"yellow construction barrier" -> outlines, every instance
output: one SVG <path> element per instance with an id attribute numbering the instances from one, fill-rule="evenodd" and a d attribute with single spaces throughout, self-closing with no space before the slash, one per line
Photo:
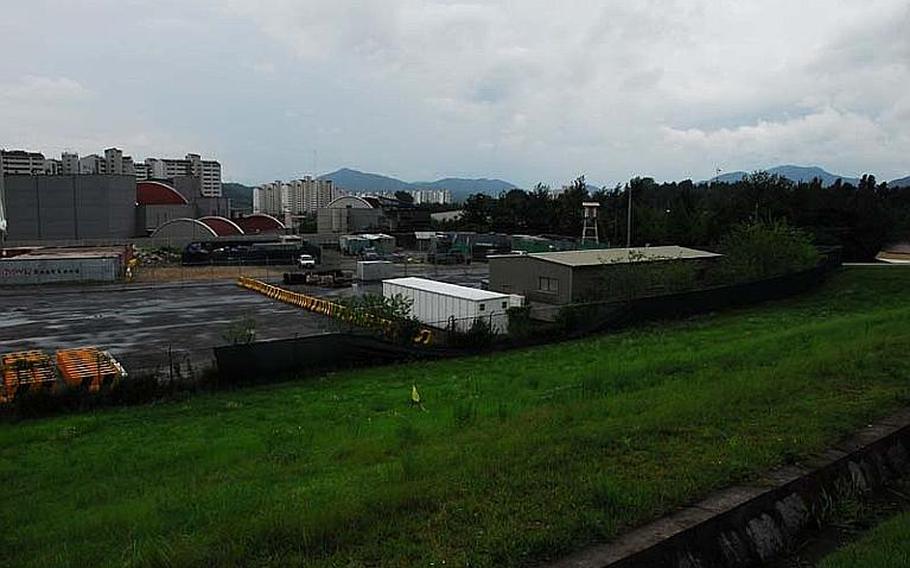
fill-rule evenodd
<path id="1" fill-rule="evenodd" d="M 388 334 L 392 333 L 395 327 L 394 322 L 374 315 L 357 311 L 342 305 L 327 300 L 288 290 L 249 277 L 239 277 L 237 284 L 242 287 L 259 293 L 276 300 L 303 308 L 310 311 L 345 321 L 359 326 L 381 330 Z M 413 339 L 414 343 L 429 345 L 432 341 L 432 332 L 424 327 Z"/>

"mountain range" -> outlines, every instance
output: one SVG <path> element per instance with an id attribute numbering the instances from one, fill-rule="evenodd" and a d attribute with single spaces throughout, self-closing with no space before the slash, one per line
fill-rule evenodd
<path id="1" fill-rule="evenodd" d="M 229 182 L 222 183 L 222 192 L 223 196 L 231 199 L 231 204 L 233 209 L 252 212 L 253 206 L 253 187 L 247 186 L 242 184 Z"/>
<path id="2" fill-rule="evenodd" d="M 835 183 L 838 178 L 845 182 L 856 186 L 859 182 L 859 178 L 832 174 L 817 166 L 809 166 L 783 165 L 770 168 L 765 171 L 769 173 L 778 175 L 796 182 L 809 182 L 818 177 L 826 187 Z M 743 171 L 736 171 L 714 177 L 711 181 L 731 183 L 739 181 L 748 173 Z M 910 176 L 889 181 L 888 186 L 910 186 Z"/>
<path id="3" fill-rule="evenodd" d="M 460 201 L 475 193 L 482 193 L 496 196 L 502 192 L 518 187 L 514 184 L 503 180 L 482 178 L 477 179 L 455 178 L 446 178 L 434 181 L 424 182 L 408 182 L 392 177 L 362 172 L 347 168 L 343 168 L 336 171 L 319 176 L 319 179 L 331 179 L 336 187 L 352 192 L 365 191 L 389 192 L 422 189 L 446 189 L 451 192 L 454 201 Z"/>
<path id="4" fill-rule="evenodd" d="M 337 187 L 354 192 L 390 192 L 420 189 L 448 189 L 452 194 L 454 201 L 462 201 L 471 194 L 480 193 L 495 196 L 518 186 L 509 182 L 497 179 L 480 178 L 476 179 L 456 178 L 446 178 L 430 182 L 407 182 L 393 177 L 363 172 L 348 168 L 343 168 L 336 171 L 319 176 L 319 179 L 331 179 Z M 827 186 L 832 184 L 838 179 L 842 179 L 844 183 L 858 184 L 859 178 L 837 175 L 818 167 L 784 165 L 766 169 L 769 173 L 776 174 L 796 182 L 808 182 L 817 177 Z M 252 209 L 252 187 L 236 183 L 224 182 L 223 187 L 225 196 L 230 198 L 238 205 L 246 209 Z M 748 172 L 737 171 L 723 174 L 711 179 L 714 181 L 732 183 L 741 180 Z M 887 182 L 890 187 L 910 187 L 910 175 Z M 589 183 L 589 187 L 594 191 L 598 186 Z"/>

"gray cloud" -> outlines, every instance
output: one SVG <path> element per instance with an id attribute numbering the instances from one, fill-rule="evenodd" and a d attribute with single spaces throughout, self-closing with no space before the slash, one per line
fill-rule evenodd
<path id="1" fill-rule="evenodd" d="M 815 164 L 850 175 L 872 170 L 883 178 L 906 174 L 910 127 L 909 10 L 904 0 L 840 1 L 645 1 L 639 2 L 565 1 L 385 0 L 381 2 L 298 0 L 89 1 L 69 3 L 38 0 L 5 8 L 10 17 L 0 24 L 0 49 L 29 56 L 0 61 L 0 146 L 91 151 L 116 144 L 135 154 L 201 152 L 221 158 L 227 177 L 254 182 L 347 165 L 415 179 L 446 175 L 498 175 L 526 185 L 541 180 L 557 184 L 581 173 L 608 184 L 644 173 L 661 178 L 708 177 L 716 164 L 730 171 L 788 162 Z"/>

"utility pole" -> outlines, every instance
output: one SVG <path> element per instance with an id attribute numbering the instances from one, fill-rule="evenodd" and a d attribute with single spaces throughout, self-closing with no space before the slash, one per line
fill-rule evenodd
<path id="1" fill-rule="evenodd" d="M 0 153 L 0 257 L 4 254 L 5 241 L 7 230 L 7 221 L 5 203 L 4 176 L 3 172 L 2 153 Z"/>
<path id="2" fill-rule="evenodd" d="M 631 234 L 632 212 L 632 187 L 630 183 L 627 188 L 628 199 L 627 216 L 627 239 L 626 244 L 627 248 L 631 248 Z"/>

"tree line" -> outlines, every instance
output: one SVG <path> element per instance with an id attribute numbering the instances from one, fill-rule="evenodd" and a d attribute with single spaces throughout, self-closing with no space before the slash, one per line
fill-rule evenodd
<path id="1" fill-rule="evenodd" d="M 541 183 L 529 191 L 516 189 L 494 196 L 474 194 L 465 201 L 463 218 L 445 228 L 471 231 L 580 237 L 583 221 L 583 201 L 600 202 L 599 223 L 601 241 L 613 246 L 625 246 L 627 233 L 627 215 L 630 196 L 632 213 L 631 245 L 635 246 L 668 244 L 709 247 L 716 244 L 738 224 L 752 222 L 781 222 L 805 230 L 817 245 L 842 246 L 844 260 L 870 260 L 888 243 L 910 238 L 910 187 L 893 187 L 877 182 L 873 175 L 864 175 L 856 186 L 839 180 L 827 187 L 818 178 L 808 182 L 795 182 L 775 174 L 759 171 L 745 176 L 741 181 L 694 183 L 690 181 L 657 183 L 650 177 L 637 177 L 613 188 L 592 188 L 581 176 L 557 192 Z"/>

